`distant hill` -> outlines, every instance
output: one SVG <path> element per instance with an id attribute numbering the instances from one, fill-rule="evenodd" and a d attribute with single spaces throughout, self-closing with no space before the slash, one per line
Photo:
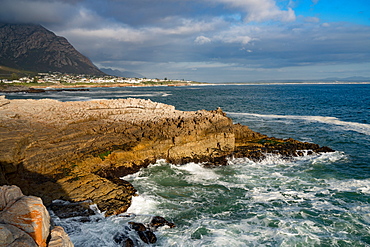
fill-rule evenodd
<path id="1" fill-rule="evenodd" d="M 37 73 L 29 71 L 25 71 L 12 68 L 7 67 L 5 66 L 1 66 L 0 64 L 0 79 L 9 79 L 13 80 L 14 79 L 18 79 L 19 77 L 28 76 L 33 76 L 37 74 Z"/>
<path id="2" fill-rule="evenodd" d="M 370 77 L 354 76 L 350 77 L 342 78 L 336 77 L 326 78 L 322 80 L 324 81 L 334 81 L 351 82 L 368 82 L 370 81 Z"/>
<path id="3" fill-rule="evenodd" d="M 114 70 L 109 68 L 100 68 L 100 70 L 109 75 L 114 76 L 130 78 L 143 78 L 146 77 L 138 73 L 127 71 Z"/>
<path id="4" fill-rule="evenodd" d="M 344 78 L 337 77 L 333 77 L 318 79 L 305 80 L 299 79 L 278 80 L 262 80 L 256 81 L 254 82 L 265 83 L 318 83 L 322 82 L 329 83 L 351 82 L 357 82 L 355 83 L 364 82 L 370 82 L 370 77 L 354 76 L 350 77 L 342 77 Z"/>
<path id="5" fill-rule="evenodd" d="M 6 66 L 17 70 L 39 72 L 43 72 L 56 71 L 64 73 L 86 74 L 93 75 L 105 75 L 90 60 L 79 52 L 63 37 L 57 36 L 52 32 L 39 25 L 31 24 L 14 24 L 0 23 L 0 66 Z"/>

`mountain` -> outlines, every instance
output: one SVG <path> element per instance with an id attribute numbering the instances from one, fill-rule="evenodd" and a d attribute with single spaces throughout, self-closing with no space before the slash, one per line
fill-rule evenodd
<path id="1" fill-rule="evenodd" d="M 79 52 L 63 37 L 57 36 L 52 32 L 39 25 L 31 24 L 16 24 L 0 23 L 0 66 L 5 66 L 20 70 L 24 70 L 36 72 L 43 72 L 56 71 L 64 73 L 86 74 L 95 75 L 105 75 L 90 60 Z"/>
<path id="2" fill-rule="evenodd" d="M 1 66 L 0 64 L 0 79 L 9 79 L 13 80 L 14 79 L 18 79 L 19 77 L 28 76 L 33 76 L 37 74 L 36 72 L 26 71 L 16 69 L 7 67 L 5 66 Z"/>
<path id="3" fill-rule="evenodd" d="M 114 76 L 122 77 L 133 78 L 143 78 L 146 77 L 138 73 L 127 71 L 114 70 L 109 68 L 100 68 L 100 70 L 109 75 Z"/>

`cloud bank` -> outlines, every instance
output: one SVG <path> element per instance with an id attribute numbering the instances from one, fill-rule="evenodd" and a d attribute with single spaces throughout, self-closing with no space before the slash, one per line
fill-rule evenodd
<path id="1" fill-rule="evenodd" d="M 97 66 L 101 67 L 131 71 L 155 78 L 187 79 L 212 82 L 281 79 L 313 79 L 337 76 L 351 76 L 355 75 L 370 76 L 369 68 L 370 62 L 370 25 L 360 23 L 331 21 L 322 14 L 318 15 L 311 11 L 314 7 L 320 5 L 323 1 L 311 0 L 310 9 L 305 12 L 301 10 L 299 2 L 279 0 L 144 0 L 138 1 L 124 0 L 1 0 L 0 21 L 7 22 L 38 23 L 66 38 L 80 51 L 91 59 Z"/>

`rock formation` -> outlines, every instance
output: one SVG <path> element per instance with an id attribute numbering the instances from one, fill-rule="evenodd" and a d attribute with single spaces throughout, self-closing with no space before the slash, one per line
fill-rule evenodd
<path id="1" fill-rule="evenodd" d="M 149 244 L 153 244 L 157 242 L 157 238 L 154 232 L 158 227 L 167 226 L 171 228 L 175 227 L 175 224 L 168 221 L 162 217 L 158 216 L 153 216 L 149 224 L 145 225 L 142 223 L 132 222 L 128 222 L 130 228 L 126 227 L 122 229 L 122 232 L 117 232 L 113 238 L 114 241 L 121 246 L 142 246 L 138 241 L 139 238 L 143 243 Z M 137 236 L 136 238 L 132 239 L 128 236 L 130 236 L 132 231 L 136 232 Z"/>
<path id="2" fill-rule="evenodd" d="M 34 246 L 67 247 L 74 247 L 68 236 L 61 227 L 57 226 L 50 231 L 51 226 L 49 214 L 42 202 L 40 198 L 32 196 L 24 196 L 18 186 L 5 186 L 0 186 L 0 246 L 12 246 L 16 247 L 21 246 Z"/>
<path id="3" fill-rule="evenodd" d="M 0 65 L 22 70 L 26 70 L 36 72 L 42 72 L 57 71 L 65 73 L 87 74 L 96 75 L 104 75 L 89 59 L 80 53 L 63 37 L 57 36 L 52 32 L 39 25 L 29 24 L 12 24 L 0 23 Z"/>
<path id="4" fill-rule="evenodd" d="M 118 178 L 137 171 L 161 158 L 173 163 L 202 162 L 206 165 L 223 165 L 227 162 L 226 158 L 230 156 L 262 159 L 264 152 L 278 152 L 282 155 L 299 155 L 298 149 L 311 149 L 315 151 L 322 151 L 318 145 L 289 140 L 281 140 L 268 137 L 252 131 L 247 126 L 235 125 L 221 110 L 188 112 L 175 110 L 174 106 L 138 99 L 101 100 L 82 102 L 61 102 L 49 99 L 37 100 L 8 100 L 1 96 L 0 101 L 0 158 L 1 170 L 0 183 L 5 184 L 15 184 L 21 187 L 24 193 L 39 196 L 47 204 L 56 199 L 78 202 L 90 199 L 107 215 L 122 213 L 128 208 L 136 191 L 131 184 Z"/>

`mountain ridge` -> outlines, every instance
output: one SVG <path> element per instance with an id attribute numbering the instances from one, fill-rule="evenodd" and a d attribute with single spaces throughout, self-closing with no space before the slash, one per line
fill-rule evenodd
<path id="1" fill-rule="evenodd" d="M 123 71 L 115 69 L 105 68 L 100 68 L 100 70 L 109 75 L 114 76 L 122 77 L 139 78 L 143 78 L 146 77 L 141 74 L 135 72 L 127 71 Z"/>
<path id="2" fill-rule="evenodd" d="M 64 73 L 99 75 L 104 75 L 105 73 L 101 71 L 85 56 L 79 52 L 70 44 L 66 38 L 58 36 L 51 31 L 38 24 L 20 24 L 0 23 L 0 65 L 16 69 L 37 72 L 43 72 L 56 71 Z"/>

